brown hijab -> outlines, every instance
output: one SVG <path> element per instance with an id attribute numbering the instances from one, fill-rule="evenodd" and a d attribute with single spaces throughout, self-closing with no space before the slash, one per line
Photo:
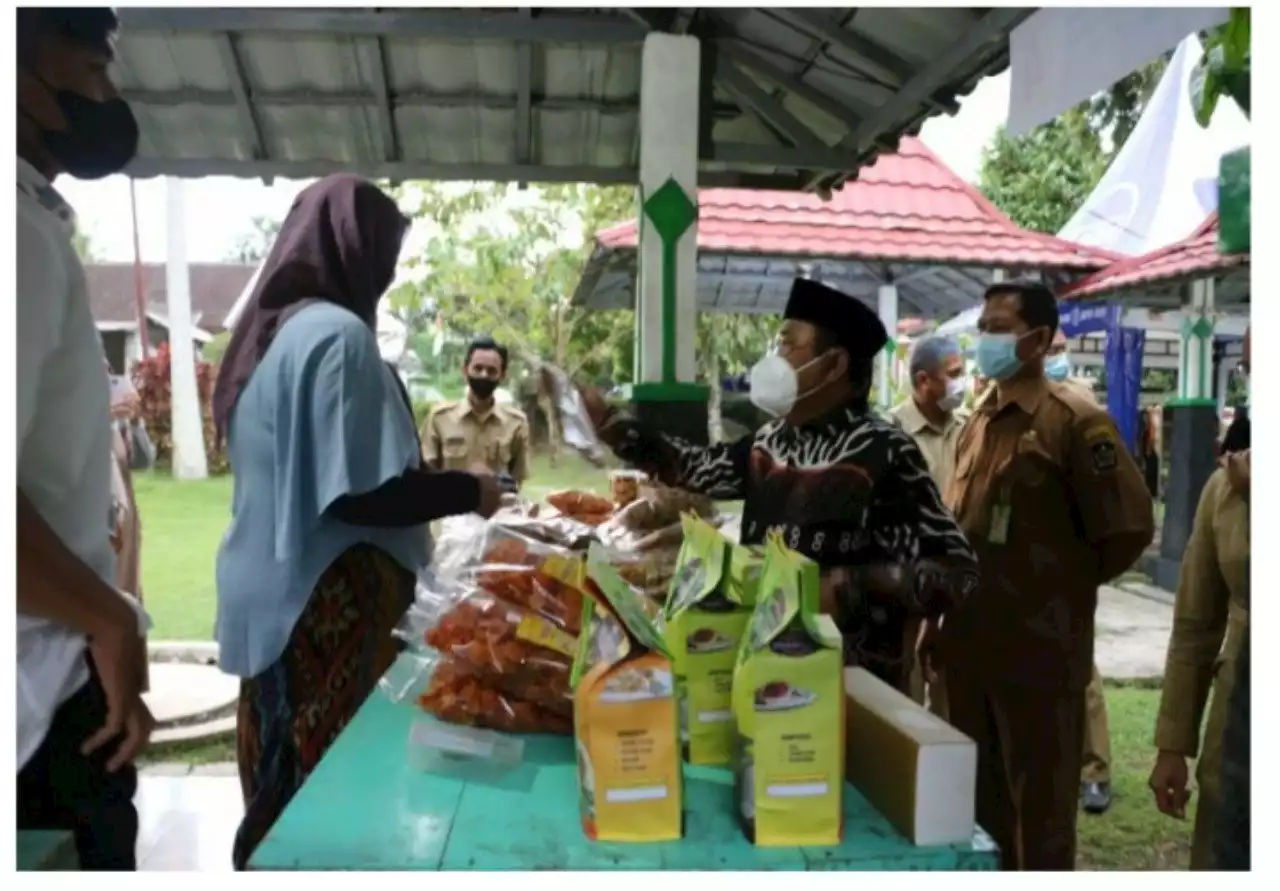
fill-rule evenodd
<path id="1" fill-rule="evenodd" d="M 369 181 L 354 175 L 334 174 L 305 188 L 296 198 L 261 269 L 256 286 L 238 322 L 222 362 L 213 395 L 213 416 L 219 440 L 225 437 L 232 412 L 241 393 L 280 328 L 293 313 L 315 301 L 327 301 L 347 308 L 375 328 L 377 303 L 393 279 L 402 241 L 409 224 L 391 197 Z"/>

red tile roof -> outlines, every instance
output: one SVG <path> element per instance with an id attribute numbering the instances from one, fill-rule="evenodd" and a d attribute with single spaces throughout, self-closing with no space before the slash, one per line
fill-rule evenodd
<path id="1" fill-rule="evenodd" d="M 223 321 L 253 274 L 256 266 L 234 263 L 190 263 L 189 267 L 191 304 L 193 321 L 200 329 L 216 334 L 223 330 Z M 86 263 L 85 268 L 87 288 L 95 323 L 135 323 L 135 276 L 133 263 Z M 168 317 L 166 270 L 164 264 L 143 263 L 144 286 L 148 310 Z"/>
<path id="2" fill-rule="evenodd" d="M 976 189 L 951 171 L 919 139 L 904 136 L 895 154 L 884 154 L 825 202 L 812 193 L 729 189 L 699 190 L 698 250 L 736 254 L 841 258 L 884 262 L 1094 270 L 1113 262 L 1120 255 L 1071 243 L 1050 235 L 1021 230 Z M 596 239 L 603 248 L 634 249 L 637 243 L 636 222 L 630 221 L 599 232 Z"/>
<path id="3" fill-rule="evenodd" d="M 1121 260 L 1068 286 L 1059 294 L 1062 299 L 1076 299 L 1100 296 L 1137 287 L 1172 283 L 1190 278 L 1200 278 L 1250 263 L 1250 253 L 1223 255 L 1218 251 L 1219 218 L 1216 210 L 1187 238 L 1146 254 Z"/>

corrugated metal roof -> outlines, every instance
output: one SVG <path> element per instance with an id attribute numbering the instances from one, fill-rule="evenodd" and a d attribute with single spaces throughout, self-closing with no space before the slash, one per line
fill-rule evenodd
<path id="1" fill-rule="evenodd" d="M 1232 284 L 1242 284 L 1246 293 L 1248 289 L 1248 270 L 1251 260 L 1250 253 L 1223 255 L 1218 248 L 1219 216 L 1216 210 L 1186 239 L 1149 253 L 1119 261 L 1063 289 L 1060 296 L 1064 299 L 1079 299 L 1105 297 L 1141 289 L 1151 291 L 1172 288 L 1191 280 L 1211 277 L 1222 278 L 1237 272 L 1245 272 L 1244 281 Z"/>
<path id="2" fill-rule="evenodd" d="M 751 293 L 759 311 L 779 311 L 794 273 L 802 266 L 821 268 L 824 279 L 857 293 L 895 279 L 914 309 L 931 318 L 956 312 L 975 302 L 988 281 L 983 269 L 1028 269 L 1076 273 L 1100 269 L 1120 258 L 1117 254 L 1019 228 L 971 185 L 961 179 L 916 138 L 903 138 L 896 153 L 884 155 L 824 202 L 817 195 L 792 192 L 719 189 L 700 189 L 697 237 L 700 269 L 705 277 L 719 275 L 723 281 L 700 283 L 700 294 L 709 291 L 715 295 L 707 309 L 741 309 L 744 296 Z M 588 306 L 615 308 L 631 296 L 629 269 L 637 243 L 637 223 L 632 220 L 601 232 L 576 298 Z M 775 258 L 777 282 L 743 265 L 742 257 Z M 966 267 L 948 272 L 939 267 Z"/>
<path id="3" fill-rule="evenodd" d="M 344 169 L 397 180 L 409 178 L 635 182 L 642 40 L 650 30 L 689 33 L 702 39 L 706 72 L 701 113 L 710 132 L 699 167 L 703 184 L 797 189 L 835 186 L 934 114 L 952 112 L 977 81 L 1008 66 L 1008 32 L 1033 10 L 1003 8 L 725 9 L 366 9 L 122 8 L 117 79 L 141 121 L 142 141 L 133 174 L 280 176 L 304 178 Z"/>

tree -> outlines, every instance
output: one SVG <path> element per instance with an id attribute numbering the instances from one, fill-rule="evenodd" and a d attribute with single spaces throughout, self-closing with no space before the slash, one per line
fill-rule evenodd
<path id="1" fill-rule="evenodd" d="M 990 145 L 983 151 L 980 172 L 980 190 L 1002 211 L 1022 228 L 1047 233 L 1057 233 L 1083 203 L 1106 170 L 1109 160 L 1098 134 L 1090 125 L 1085 103 L 1027 134 L 1011 140 L 1001 126 Z"/>
<path id="2" fill-rule="evenodd" d="M 1193 73 L 1191 81 L 1192 103 L 1198 122 L 1202 127 L 1208 127 L 1220 97 L 1225 95 L 1234 100 L 1247 117 L 1251 111 L 1251 10 L 1247 8 L 1233 8 L 1227 23 L 1213 30 L 1204 40 L 1204 52 Z"/>
<path id="3" fill-rule="evenodd" d="M 258 264 L 267 256 L 280 230 L 281 221 L 262 216 L 254 216 L 251 221 L 251 230 L 238 236 L 229 257 L 230 261 L 246 264 Z"/>
<path id="4" fill-rule="evenodd" d="M 1098 133 L 1109 133 L 1111 144 L 1110 156 L 1114 158 L 1132 133 L 1145 110 L 1154 91 L 1164 74 L 1174 53 L 1170 50 L 1126 76 L 1108 89 L 1098 93 L 1088 104 L 1088 115 L 1091 126 Z"/>

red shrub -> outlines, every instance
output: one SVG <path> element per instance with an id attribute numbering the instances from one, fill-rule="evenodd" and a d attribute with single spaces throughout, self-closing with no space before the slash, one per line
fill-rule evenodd
<path id="1" fill-rule="evenodd" d="M 141 417 L 156 448 L 158 466 L 166 468 L 171 466 L 173 448 L 171 418 L 171 356 L 168 343 L 160 345 L 151 357 L 134 364 L 132 371 L 132 380 L 139 396 Z M 214 474 L 225 473 L 228 469 L 225 452 L 217 446 L 211 409 L 212 395 L 216 374 L 216 368 L 209 363 L 197 361 L 196 376 L 203 423 L 203 434 L 209 473 Z"/>

